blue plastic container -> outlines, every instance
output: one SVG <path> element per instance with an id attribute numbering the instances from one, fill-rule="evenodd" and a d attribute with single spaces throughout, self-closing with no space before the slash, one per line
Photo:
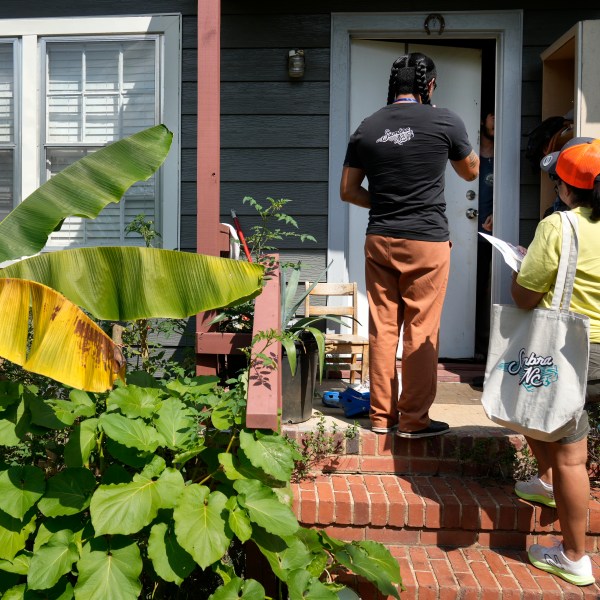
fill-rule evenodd
<path id="1" fill-rule="evenodd" d="M 350 387 L 340 394 L 340 402 L 346 417 L 368 416 L 370 409 L 370 392 L 360 392 Z"/>

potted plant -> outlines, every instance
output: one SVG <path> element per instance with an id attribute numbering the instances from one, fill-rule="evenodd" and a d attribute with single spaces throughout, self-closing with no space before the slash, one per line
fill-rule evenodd
<path id="1" fill-rule="evenodd" d="M 334 315 L 321 315 L 313 317 L 298 317 L 297 312 L 314 286 L 325 274 L 328 267 L 316 278 L 316 282 L 306 290 L 301 284 L 302 266 L 300 262 L 281 262 L 270 253 L 278 250 L 275 244 L 285 239 L 296 238 L 302 242 L 315 240 L 313 236 L 296 231 L 298 224 L 294 218 L 282 211 L 291 200 L 267 198 L 267 207 L 263 206 L 250 197 L 246 197 L 242 200 L 255 209 L 260 219 L 259 224 L 252 227 L 246 238 L 251 259 L 265 267 L 265 280 L 276 268 L 280 275 L 281 324 L 279 333 L 273 332 L 273 336 L 281 342 L 285 359 L 280 367 L 282 371 L 282 390 L 283 398 L 282 421 L 290 423 L 302 422 L 310 418 L 317 375 L 322 380 L 325 360 L 325 336 L 319 325 L 324 326 L 327 320 L 342 323 L 341 319 Z M 212 323 L 220 323 L 223 331 L 248 331 L 248 345 L 252 329 L 253 301 L 224 311 L 214 319 Z M 236 370 L 245 366 L 232 359 Z M 283 229 L 280 224 L 288 225 L 288 229 Z"/>

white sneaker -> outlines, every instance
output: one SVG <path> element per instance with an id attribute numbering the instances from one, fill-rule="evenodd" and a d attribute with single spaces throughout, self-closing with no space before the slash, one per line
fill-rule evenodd
<path id="1" fill-rule="evenodd" d="M 538 544 L 532 545 L 528 551 L 529 561 L 536 567 L 542 570 L 553 574 L 574 585 L 583 586 L 596 583 L 592 571 L 592 565 L 589 556 L 585 555 L 577 561 L 571 561 L 564 555 L 562 542 L 550 547 L 545 547 Z"/>
<path id="2" fill-rule="evenodd" d="M 526 481 L 517 481 L 514 488 L 516 495 L 523 499 L 543 504 L 550 507 L 555 508 L 556 504 L 552 486 L 542 481 L 538 476 L 535 476 Z"/>

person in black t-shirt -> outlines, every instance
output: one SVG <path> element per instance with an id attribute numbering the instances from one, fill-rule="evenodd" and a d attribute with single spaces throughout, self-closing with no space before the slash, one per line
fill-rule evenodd
<path id="1" fill-rule="evenodd" d="M 398 426 L 397 436 L 418 439 L 448 432 L 448 424 L 429 419 L 429 409 L 436 395 L 439 328 L 450 263 L 450 242 L 444 194 L 445 169 L 449 159 L 458 176 L 468 181 L 477 179 L 480 160 L 472 148 L 463 122 L 458 115 L 447 109 L 431 106 L 430 100 L 436 85 L 437 73 L 433 61 L 422 53 L 412 53 L 397 58 L 391 69 L 387 105 L 364 120 L 350 138 L 340 185 L 341 200 L 370 210 L 365 247 L 365 267 L 367 294 L 369 303 L 370 390 L 372 431 L 386 433 Z M 396 350 L 403 326 L 402 391 L 398 399 L 399 384 L 396 362 Z M 366 176 L 369 190 L 361 185 Z"/>

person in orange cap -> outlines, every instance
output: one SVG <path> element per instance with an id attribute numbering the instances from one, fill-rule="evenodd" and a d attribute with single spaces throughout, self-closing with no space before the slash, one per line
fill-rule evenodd
<path id="1" fill-rule="evenodd" d="M 600 139 L 578 137 L 567 142 L 560 151 L 547 154 L 539 164 L 555 183 L 555 189 L 560 198 L 577 217 L 579 249 L 570 310 L 588 316 L 590 320 L 590 353 L 587 388 L 586 409 L 573 427 L 574 433 L 555 442 L 547 442 L 526 438 L 538 462 L 538 474 L 529 480 L 516 482 L 515 493 L 521 498 L 557 508 L 563 540 L 550 547 L 534 543 L 528 550 L 529 559 L 535 567 L 554 574 L 573 584 L 582 586 L 594 583 L 591 560 L 584 550 L 590 489 L 587 467 L 587 438 L 589 430 L 588 411 L 592 403 L 600 401 Z M 513 278 L 511 293 L 517 306 L 526 309 L 550 307 L 560 258 L 562 231 L 560 215 L 555 212 L 541 221 L 519 271 Z"/>

